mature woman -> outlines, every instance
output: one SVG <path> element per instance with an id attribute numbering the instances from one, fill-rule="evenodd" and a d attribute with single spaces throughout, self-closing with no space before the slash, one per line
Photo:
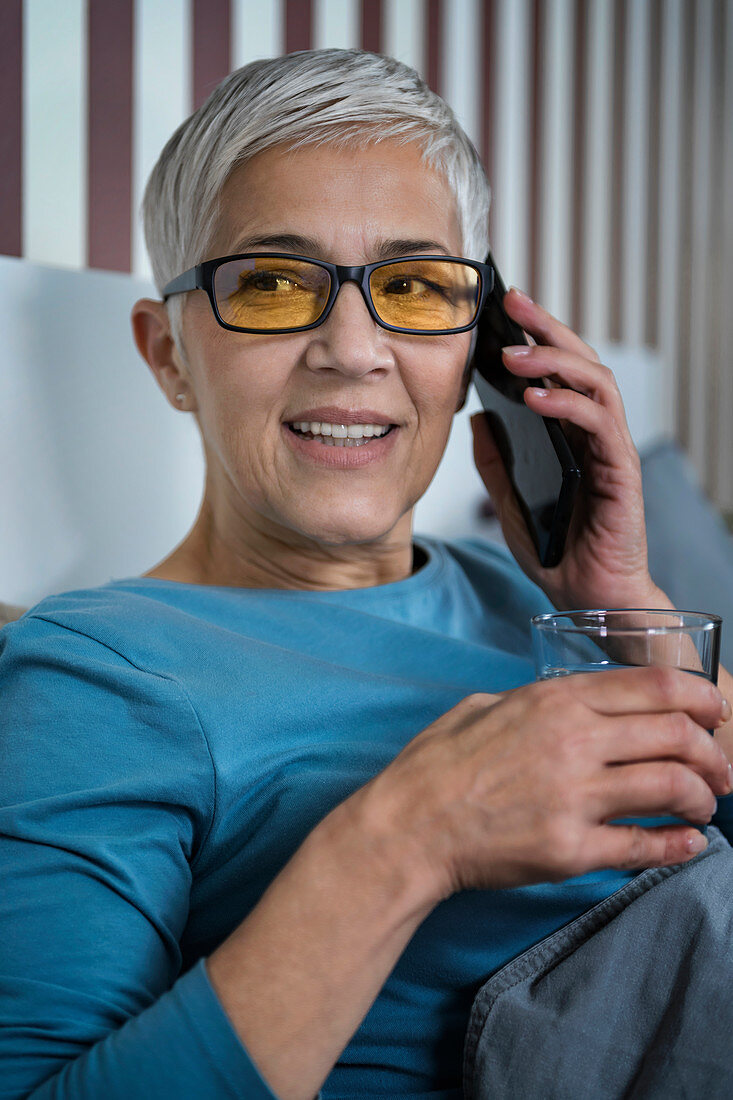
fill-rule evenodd
<path id="1" fill-rule="evenodd" d="M 505 351 L 506 367 L 539 380 L 527 403 L 584 431 L 587 441 L 582 507 L 560 567 L 542 570 L 523 536 L 492 442 L 476 422 L 476 458 L 526 578 L 506 554 L 486 545 L 412 538 L 411 511 L 435 473 L 467 385 L 474 324 L 486 278 L 488 188 L 477 156 L 446 105 L 403 65 L 365 53 L 322 51 L 255 63 L 231 75 L 169 141 L 152 175 L 145 199 L 146 234 L 162 301 L 140 301 L 132 312 L 136 342 L 171 405 L 197 418 L 208 469 L 202 509 L 187 539 L 147 575 L 45 600 L 2 634 L 1 983 L 3 1097 L 310 1097 L 460 1096 L 462 1044 L 472 997 L 488 974 L 616 889 L 636 868 L 686 861 L 706 843 L 698 830 L 731 787 L 724 748 L 733 753 L 731 710 L 713 685 L 685 673 L 633 670 L 531 685 L 528 617 L 548 606 L 670 606 L 647 572 L 639 468 L 614 380 L 589 347 L 522 293 L 510 291 L 505 307 L 539 346 Z M 615 818 L 672 813 L 691 823 L 651 829 L 606 823 Z M 546 392 L 539 379 L 548 374 L 564 385 Z"/>

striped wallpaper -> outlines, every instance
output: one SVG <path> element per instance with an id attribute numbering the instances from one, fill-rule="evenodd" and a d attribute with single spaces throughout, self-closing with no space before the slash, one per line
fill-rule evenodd
<path id="1" fill-rule="evenodd" d="M 258 57 L 315 46 L 360 46 L 392 54 L 417 67 L 453 107 L 484 158 L 493 190 L 491 229 L 493 250 L 506 279 L 522 286 L 591 340 L 648 344 L 661 350 L 669 375 L 664 420 L 686 447 L 712 497 L 725 509 L 733 506 L 733 0 L 63 0 L 2 0 L 0 11 L 2 117 L 0 121 L 0 252 L 55 264 L 149 273 L 136 212 L 149 169 L 168 135 L 230 69 Z"/>

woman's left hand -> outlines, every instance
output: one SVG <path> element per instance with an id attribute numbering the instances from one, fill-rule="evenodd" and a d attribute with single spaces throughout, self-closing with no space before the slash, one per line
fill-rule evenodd
<path id="1" fill-rule="evenodd" d="M 538 381 L 524 393 L 527 406 L 543 416 L 560 420 L 583 473 L 563 556 L 557 567 L 543 569 L 526 528 L 499 454 L 481 413 L 473 417 L 475 461 L 497 511 L 508 546 L 527 575 L 543 588 L 558 609 L 593 607 L 671 607 L 649 574 L 640 462 L 627 425 L 622 399 L 612 372 L 600 362 L 596 353 L 576 334 L 527 297 L 512 288 L 503 300 L 506 312 L 536 341 L 536 346 L 504 350 L 503 362 L 512 373 Z M 546 378 L 557 385 L 548 389 L 543 385 Z"/>

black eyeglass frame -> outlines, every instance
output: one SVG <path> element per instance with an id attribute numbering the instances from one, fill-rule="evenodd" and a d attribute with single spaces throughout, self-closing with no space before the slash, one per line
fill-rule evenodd
<path id="1" fill-rule="evenodd" d="M 346 281 L 358 284 L 370 315 L 381 328 L 400 333 L 429 336 L 455 334 L 468 331 L 475 327 L 487 297 L 491 293 L 494 283 L 494 267 L 490 264 L 458 257 L 439 255 L 398 256 L 366 265 L 347 266 L 332 264 L 326 261 L 288 253 L 268 252 L 236 254 L 206 261 L 184 272 L 165 286 L 161 295 L 164 301 L 172 295 L 198 289 L 206 292 L 216 319 L 220 326 L 231 331 L 253 334 L 286 334 L 311 330 L 323 324 L 329 315 L 341 287 Z M 296 327 L 259 329 L 232 325 L 224 320 L 219 311 L 214 290 L 214 278 L 216 270 L 225 263 L 237 260 L 266 258 L 303 261 L 326 270 L 330 277 L 329 295 L 320 316 L 310 324 Z M 371 297 L 369 279 L 373 271 L 391 264 L 414 261 L 432 260 L 455 263 L 471 267 L 479 273 L 479 288 L 475 314 L 471 322 L 459 327 L 443 329 L 413 329 L 390 325 L 378 316 Z"/>

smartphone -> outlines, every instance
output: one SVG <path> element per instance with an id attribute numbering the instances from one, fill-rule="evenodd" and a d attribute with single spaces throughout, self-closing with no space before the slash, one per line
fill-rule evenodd
<path id="1" fill-rule="evenodd" d="M 506 289 L 490 253 L 486 261 L 494 269 L 494 285 L 479 318 L 473 360 L 473 380 L 493 435 L 542 565 L 550 568 L 560 563 L 581 477 L 581 470 L 565 434 L 556 420 L 545 418 L 529 409 L 524 403 L 523 394 L 528 385 L 538 385 L 537 381 L 515 376 L 506 369 L 501 358 L 502 348 L 508 345 L 529 344 L 523 330 L 507 316 L 502 305 Z"/>

